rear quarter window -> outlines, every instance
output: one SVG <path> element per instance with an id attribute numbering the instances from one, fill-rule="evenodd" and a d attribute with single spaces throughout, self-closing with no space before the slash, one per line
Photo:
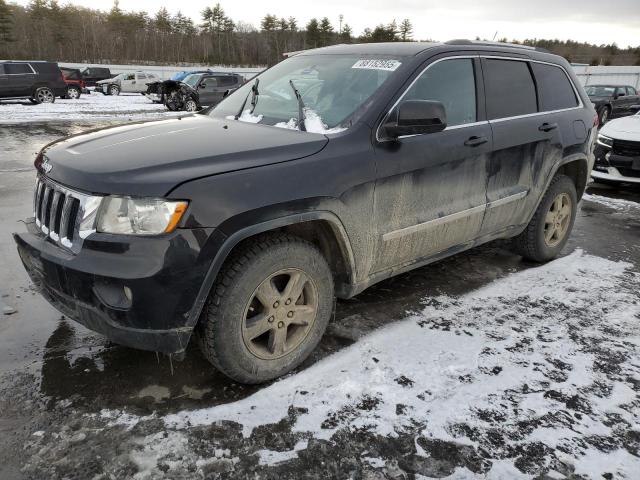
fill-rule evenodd
<path id="1" fill-rule="evenodd" d="M 5 65 L 5 74 L 29 74 L 34 73 L 29 65 L 30 64 L 22 63 L 9 63 Z"/>
<path id="2" fill-rule="evenodd" d="M 537 100 L 535 86 L 527 61 L 491 59 L 485 59 L 483 67 L 487 105 L 487 115 L 489 120 L 529 114 L 537 112 Z"/>
<path id="3" fill-rule="evenodd" d="M 537 84 L 541 111 L 551 111 L 577 107 L 579 103 L 571 83 L 563 69 L 552 65 L 536 63 L 531 64 Z"/>

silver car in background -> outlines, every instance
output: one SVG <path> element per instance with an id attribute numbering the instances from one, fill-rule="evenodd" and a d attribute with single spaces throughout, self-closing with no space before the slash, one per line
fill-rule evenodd
<path id="1" fill-rule="evenodd" d="M 146 92 L 147 88 L 147 83 L 156 82 L 160 78 L 153 74 L 144 72 L 136 72 L 134 73 L 123 73 L 118 75 L 113 78 L 96 82 L 96 90 L 106 95 L 118 95 L 121 93 L 138 93 L 142 94 Z"/>

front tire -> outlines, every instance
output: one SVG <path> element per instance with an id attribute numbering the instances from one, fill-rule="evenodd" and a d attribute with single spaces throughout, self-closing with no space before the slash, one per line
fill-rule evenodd
<path id="1" fill-rule="evenodd" d="M 526 259 L 541 263 L 549 261 L 558 256 L 568 240 L 575 220 L 577 208 L 577 195 L 575 186 L 573 181 L 565 175 L 557 175 L 552 181 L 537 209 L 533 217 L 523 232 L 513 239 L 515 251 Z"/>
<path id="2" fill-rule="evenodd" d="M 81 91 L 79 87 L 71 86 L 67 88 L 67 93 L 66 98 L 69 99 L 79 99 L 81 96 Z"/>
<path id="3" fill-rule="evenodd" d="M 196 101 L 194 99 L 190 98 L 188 99 L 187 99 L 184 105 L 184 110 L 188 112 L 195 112 L 198 110 L 198 106 Z"/>
<path id="4" fill-rule="evenodd" d="M 118 96 L 120 93 L 120 87 L 117 85 L 110 85 L 109 89 L 109 94 L 114 96 Z"/>
<path id="5" fill-rule="evenodd" d="M 334 289 L 332 273 L 322 253 L 312 244 L 297 237 L 285 234 L 266 234 L 259 236 L 240 247 L 227 262 L 218 276 L 201 316 L 197 332 L 200 346 L 206 358 L 224 374 L 239 382 L 251 384 L 265 382 L 283 375 L 302 363 L 315 348 L 323 335 L 332 313 Z"/>
<path id="6" fill-rule="evenodd" d="M 598 120 L 599 118 L 599 127 L 601 127 L 605 125 L 608 121 L 610 117 L 611 113 L 611 108 L 607 106 L 605 106 L 600 110 Z"/>

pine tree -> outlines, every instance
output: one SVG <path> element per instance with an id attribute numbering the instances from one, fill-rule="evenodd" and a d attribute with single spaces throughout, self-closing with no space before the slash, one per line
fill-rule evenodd
<path id="1" fill-rule="evenodd" d="M 344 24 L 344 25 L 340 34 L 339 37 L 340 42 L 345 43 L 351 43 L 352 39 L 352 28 L 348 25 L 350 24 Z"/>
<path id="2" fill-rule="evenodd" d="M 314 17 L 306 24 L 306 42 L 310 47 L 314 48 L 318 46 L 321 39 L 318 21 Z"/>
<path id="3" fill-rule="evenodd" d="M 407 18 L 402 21 L 400 25 L 399 31 L 400 37 L 402 41 L 407 41 L 411 40 L 413 31 L 413 28 L 411 23 L 409 19 Z"/>
<path id="4" fill-rule="evenodd" d="M 0 0 L 0 48 L 12 41 L 13 19 L 13 13 L 11 9 L 4 0 Z"/>
<path id="5" fill-rule="evenodd" d="M 321 19 L 318 29 L 320 34 L 320 46 L 326 46 L 332 43 L 333 31 L 333 27 L 327 17 Z"/>

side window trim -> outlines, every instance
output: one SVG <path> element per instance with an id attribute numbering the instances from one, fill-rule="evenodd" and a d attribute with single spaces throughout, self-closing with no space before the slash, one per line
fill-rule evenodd
<path id="1" fill-rule="evenodd" d="M 540 109 L 538 88 L 535 76 L 531 71 L 530 64 L 535 63 L 543 64 L 553 66 L 561 69 L 566 76 L 573 89 L 578 102 L 577 106 L 558 110 L 540 111 L 533 113 L 508 117 L 502 117 L 488 121 L 491 122 L 499 122 L 514 119 L 524 118 L 572 110 L 577 109 L 582 109 L 584 106 L 582 99 L 571 77 L 563 66 L 554 63 L 541 61 L 528 58 L 524 58 L 503 56 L 480 55 L 480 58 L 485 58 L 507 60 L 514 60 L 527 62 L 535 85 L 538 105 L 538 109 Z"/>
<path id="2" fill-rule="evenodd" d="M 452 126 L 447 126 L 444 131 L 481 125 L 487 124 L 485 102 L 480 100 L 481 93 L 484 99 L 484 87 L 481 92 L 479 87 L 484 85 L 481 73 L 478 69 L 480 55 L 476 54 L 467 54 L 465 55 L 454 55 L 444 56 L 433 61 L 423 68 L 419 72 L 411 82 L 402 92 L 398 98 L 383 116 L 376 129 L 376 141 L 381 142 L 382 140 L 379 134 L 380 129 L 389 115 L 397 106 L 426 71 L 434 65 L 447 60 L 464 59 L 471 59 L 474 73 L 474 78 L 476 90 L 476 122 L 469 123 Z M 398 137 L 399 139 L 411 137 L 417 135 L 407 135 Z"/>

